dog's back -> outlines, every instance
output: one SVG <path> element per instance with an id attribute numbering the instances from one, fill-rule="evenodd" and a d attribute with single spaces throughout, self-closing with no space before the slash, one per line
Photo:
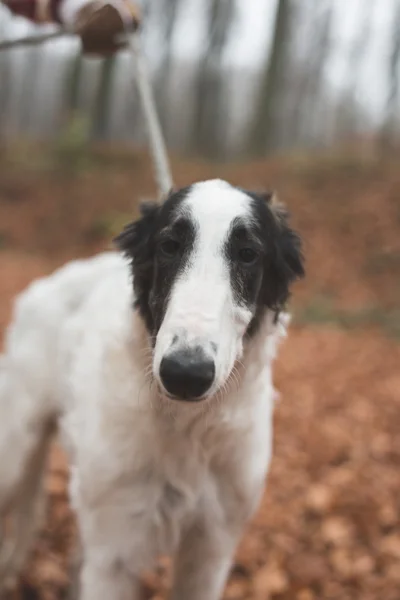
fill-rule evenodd
<path id="1" fill-rule="evenodd" d="M 19 375 L 29 387 L 30 395 L 41 397 L 40 402 L 47 403 L 49 407 L 55 400 L 52 396 L 54 392 L 55 363 L 59 341 L 59 335 L 67 320 L 80 309 L 99 281 L 103 280 L 106 274 L 120 264 L 122 259 L 118 254 L 109 252 L 89 259 L 72 261 L 49 276 L 35 281 L 16 298 L 11 324 L 6 333 L 3 363 L 3 380 L 5 370 L 10 369 L 19 371 Z M 9 409 L 2 400 L 0 404 L 0 411 Z"/>

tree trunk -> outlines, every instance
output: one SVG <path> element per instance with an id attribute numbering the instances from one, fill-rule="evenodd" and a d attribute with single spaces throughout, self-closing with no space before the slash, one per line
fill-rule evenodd
<path id="1" fill-rule="evenodd" d="M 108 121 L 112 99 L 113 83 L 113 75 L 116 58 L 114 55 L 104 59 L 102 64 L 99 83 L 93 116 L 92 127 L 92 137 L 96 139 L 103 139 L 107 137 Z"/>
<path id="2" fill-rule="evenodd" d="M 384 119 L 381 135 L 381 148 L 384 152 L 391 151 L 396 144 L 398 133 L 397 129 L 399 125 L 397 121 L 399 109 L 399 102 L 400 96 L 399 91 L 400 63 L 400 0 L 396 1 L 391 40 L 391 48 L 389 56 L 388 72 L 389 86 Z"/>
<path id="3" fill-rule="evenodd" d="M 80 49 L 75 56 L 71 59 L 66 80 L 66 84 L 64 97 L 65 105 L 64 111 L 67 122 L 77 112 L 79 105 L 79 95 L 82 70 L 82 55 Z"/>
<path id="4" fill-rule="evenodd" d="M 168 139 L 169 119 L 169 93 L 170 89 L 169 85 L 171 73 L 172 61 L 172 44 L 174 31 L 179 7 L 180 0 L 164 0 L 165 7 L 163 11 L 164 15 L 163 28 L 163 46 L 162 59 L 156 79 L 156 98 L 160 114 L 161 125 Z"/>
<path id="5" fill-rule="evenodd" d="M 256 104 L 255 115 L 251 128 L 249 144 L 249 150 L 256 154 L 262 154 L 269 153 L 275 149 L 278 141 L 278 119 L 281 99 L 283 95 L 284 77 L 289 51 L 289 38 L 291 15 L 291 0 L 277 0 L 276 14 L 271 46 L 266 58 L 264 71 L 261 76 L 262 80 Z"/>
<path id="6" fill-rule="evenodd" d="M 209 32 L 208 45 L 200 62 L 198 75 L 194 125 L 194 142 L 200 154 L 215 158 L 222 153 L 224 144 L 224 132 L 226 128 L 227 112 L 224 103 L 224 87 L 222 63 L 223 51 L 228 40 L 231 27 L 234 21 L 235 13 L 235 4 L 233 0 L 210 0 L 208 8 L 208 25 L 207 29 Z"/>

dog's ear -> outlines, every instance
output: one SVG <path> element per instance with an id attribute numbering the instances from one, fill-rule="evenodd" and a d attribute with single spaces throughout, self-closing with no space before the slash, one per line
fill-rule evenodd
<path id="1" fill-rule="evenodd" d="M 270 204 L 274 199 L 275 193 L 273 192 L 261 189 L 259 190 L 255 189 L 251 190 L 245 188 L 239 187 L 238 189 L 258 202 L 263 202 L 266 204 Z"/>
<path id="2" fill-rule="evenodd" d="M 149 247 L 149 243 L 152 237 L 159 209 L 159 205 L 155 203 L 143 203 L 140 207 L 140 218 L 137 220 L 128 224 L 119 235 L 114 238 L 114 243 L 124 255 L 131 259 L 134 263 L 142 261 L 148 253 Z"/>
<path id="3" fill-rule="evenodd" d="M 283 309 L 290 296 L 290 286 L 296 280 L 302 278 L 305 274 L 301 239 L 297 232 L 289 225 L 289 214 L 286 208 L 279 200 L 275 193 L 265 195 L 265 201 L 272 217 L 272 228 L 271 232 L 272 244 L 271 252 L 267 253 L 265 263 L 263 287 L 264 304 L 277 312 Z"/>
<path id="4" fill-rule="evenodd" d="M 278 254 L 286 272 L 289 283 L 290 283 L 305 276 L 304 263 L 304 256 L 303 256 L 301 239 L 298 233 L 289 226 L 289 214 L 285 206 L 280 201 L 276 193 L 273 193 L 270 198 L 269 205 L 277 224 L 278 232 L 277 240 Z"/>
<path id="5" fill-rule="evenodd" d="M 131 268 L 133 276 L 133 285 L 135 292 L 135 307 L 138 308 L 150 332 L 153 326 L 153 319 L 149 304 L 150 291 L 152 285 L 154 269 L 154 236 L 156 229 L 160 206 L 155 203 L 146 203 L 141 206 L 141 217 L 137 220 L 127 225 L 123 231 L 113 240 L 116 245 L 131 262 Z"/>

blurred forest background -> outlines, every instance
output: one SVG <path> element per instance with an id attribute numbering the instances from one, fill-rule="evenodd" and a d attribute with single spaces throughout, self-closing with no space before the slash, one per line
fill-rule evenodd
<path id="1" fill-rule="evenodd" d="M 144 39 L 160 114 L 170 150 L 176 186 L 216 176 L 249 189 L 275 189 L 288 206 L 304 242 L 307 276 L 294 290 L 292 330 L 279 355 L 274 376 L 281 397 L 276 406 L 273 461 L 265 497 L 238 550 L 223 600 L 399 600 L 400 594 L 400 168 L 400 0 L 145 0 Z M 86 256 L 111 247 L 112 236 L 137 214 L 138 199 L 154 197 L 155 187 L 130 55 L 125 52 L 106 60 L 82 59 L 78 39 L 62 39 L 41 46 L 0 52 L 0 339 L 10 318 L 15 295 L 36 278 L 49 273 L 69 259 Z M 76 532 L 66 493 L 68 472 L 62 452 L 55 446 L 46 482 L 50 500 L 46 523 L 13 600 L 61 600 L 67 597 L 69 557 Z M 171 563 L 164 558 L 146 581 L 146 600 L 165 600 L 171 581 Z M 0 40 L 26 35 L 33 27 L 0 7 Z"/>
<path id="2" fill-rule="evenodd" d="M 343 143 L 381 150 L 394 144 L 399 137 L 400 77 L 400 4 L 399 0 L 197 0 L 144 0 L 144 37 L 152 72 L 158 105 L 169 146 L 178 152 L 221 159 L 290 151 L 306 148 L 324 148 Z M 0 135 L 3 140 L 18 135 L 55 136 L 71 124 L 71 119 L 80 117 L 81 134 L 95 140 L 143 141 L 143 127 L 133 81 L 133 65 L 127 52 L 106 60 L 83 59 L 77 41 L 63 39 L 39 47 L 14 50 L 0 53 Z M 12 18 L 5 8 L 0 8 L 0 38 L 12 38 L 34 28 L 21 19 Z"/>

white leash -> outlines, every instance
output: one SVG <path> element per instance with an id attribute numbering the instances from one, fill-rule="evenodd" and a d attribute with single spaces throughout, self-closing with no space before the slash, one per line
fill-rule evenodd
<path id="1" fill-rule="evenodd" d="M 173 186 L 173 182 L 172 175 L 165 143 L 152 91 L 146 63 L 141 48 L 140 34 L 137 30 L 131 37 L 130 46 L 136 65 L 138 88 L 147 128 L 147 131 L 156 179 L 159 191 L 160 199 L 165 198 L 171 190 Z"/>

